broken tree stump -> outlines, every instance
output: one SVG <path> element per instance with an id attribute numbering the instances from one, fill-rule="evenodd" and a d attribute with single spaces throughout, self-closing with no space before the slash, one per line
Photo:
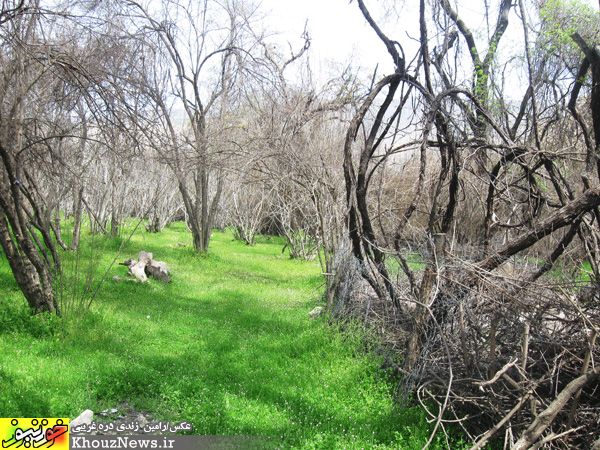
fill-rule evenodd
<path id="1" fill-rule="evenodd" d="M 140 251 L 138 255 L 138 259 L 130 258 L 119 264 L 129 267 L 129 274 L 135 277 L 142 282 L 146 282 L 149 275 L 165 283 L 169 283 L 171 281 L 169 276 L 171 272 L 169 268 L 165 262 L 153 260 L 153 254 L 145 251 Z"/>
<path id="2" fill-rule="evenodd" d="M 169 283 L 171 281 L 169 277 L 171 273 L 166 263 L 162 261 L 157 261 L 151 260 L 145 267 L 146 274 L 154 277 L 165 283 Z"/>

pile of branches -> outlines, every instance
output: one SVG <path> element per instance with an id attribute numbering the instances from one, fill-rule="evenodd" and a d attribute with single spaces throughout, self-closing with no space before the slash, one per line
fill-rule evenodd
<path id="1" fill-rule="evenodd" d="M 445 407 L 454 422 L 460 424 L 475 444 L 473 448 L 481 448 L 491 439 L 502 439 L 512 449 L 542 448 L 589 449 L 600 434 L 600 366 L 594 364 L 600 356 L 600 350 L 596 343 L 600 322 L 600 290 L 598 286 L 580 286 L 566 284 L 556 276 L 529 285 L 522 282 L 529 276 L 527 267 L 515 263 L 495 272 L 473 272 L 462 260 L 452 259 L 441 273 L 438 295 L 431 310 L 432 322 L 419 358 L 421 375 L 417 391 L 419 400 L 425 407 L 430 399 L 439 407 Z M 599 440 L 593 448 L 600 446 Z"/>
<path id="2" fill-rule="evenodd" d="M 399 391 L 403 400 L 420 402 L 428 412 L 437 432 L 446 432 L 449 426 L 461 426 L 476 450 L 491 442 L 504 442 L 504 448 L 519 449 L 539 448 L 582 449 L 600 449 L 600 364 L 600 347 L 596 344 L 600 321 L 600 286 L 568 283 L 558 274 L 534 283 L 524 283 L 531 275 L 530 267 L 515 260 L 493 271 L 479 270 L 467 260 L 447 253 L 438 273 L 435 289 L 435 301 L 427 308 L 428 320 L 417 325 L 418 310 L 406 288 L 407 282 L 399 276 L 394 280 L 401 299 L 400 309 L 380 299 L 365 277 L 370 269 L 344 250 L 337 262 L 337 269 L 341 272 L 332 313 L 335 318 L 359 318 L 379 333 L 381 352 L 386 361 L 382 367 L 400 376 Z M 416 333 L 422 336 L 418 356 L 411 361 L 409 353 L 411 339 Z"/>
<path id="3" fill-rule="evenodd" d="M 351 254 L 350 245 L 347 241 L 343 241 L 337 251 L 332 264 L 336 276 L 333 285 L 333 302 L 330 308 L 332 322 L 358 321 L 364 324 L 367 329 L 376 330 L 375 339 L 380 346 L 379 351 L 387 359 L 386 368 L 397 366 L 393 361 L 395 354 L 402 351 L 402 345 L 407 339 L 410 326 L 410 317 L 390 303 L 387 298 L 380 298 L 374 289 L 366 280 L 363 275 L 373 268 L 365 267 L 365 262 L 357 259 Z M 398 283 L 399 288 L 406 285 L 405 283 Z"/>

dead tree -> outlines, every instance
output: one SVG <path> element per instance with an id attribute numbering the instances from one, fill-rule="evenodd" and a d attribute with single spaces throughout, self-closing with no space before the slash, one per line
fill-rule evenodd
<path id="1" fill-rule="evenodd" d="M 383 339 L 399 352 L 405 366 L 393 365 L 407 389 L 436 402 L 439 413 L 432 416 L 438 430 L 444 428 L 443 413 L 453 414 L 478 448 L 499 433 L 525 447 L 560 442 L 579 448 L 598 427 L 584 411 L 597 408 L 592 391 L 597 374 L 588 362 L 598 355 L 595 337 L 600 326 L 600 304 L 597 296 L 600 190 L 597 151 L 598 98 L 597 51 L 584 42 L 578 42 L 586 56 L 572 89 L 560 82 L 566 73 L 540 41 L 533 56 L 526 10 L 521 3 L 499 2 L 485 57 L 478 52 L 473 33 L 450 4 L 442 0 L 432 9 L 423 1 L 419 2 L 420 48 L 411 59 L 404 55 L 402 46 L 384 33 L 362 0 L 356 0 L 361 12 L 387 49 L 395 65 L 395 72 L 376 81 L 349 125 L 343 150 L 350 252 L 337 271 L 354 271 L 357 275 L 340 274 L 339 302 L 354 303 L 355 314 L 369 321 L 388 323 Z M 511 108 L 494 75 L 495 58 L 513 6 L 520 7 L 524 44 L 522 51 L 528 85 L 521 102 Z M 584 74 L 592 68 L 590 95 L 593 135 L 580 109 L 579 92 L 586 89 Z M 384 204 L 391 186 L 384 178 L 402 181 L 402 176 L 410 176 L 402 204 Z M 452 62 L 461 58 L 465 48 L 473 67 L 470 88 L 466 88 Z M 589 289 L 581 289 L 581 259 L 591 265 Z M 457 30 L 451 30 L 427 17 L 439 18 L 440 9 Z M 390 169 L 400 161 L 416 169 L 414 174 Z M 481 415 L 478 425 L 467 418 L 471 410 Z M 465 216 L 479 233 L 463 229 Z M 572 120 L 564 107 L 569 96 Z M 560 401 L 552 402 L 553 392 L 560 392 Z M 430 37 L 430 27 L 436 27 L 435 40 Z M 571 272 L 558 281 L 560 270 Z"/>
<path id="2" fill-rule="evenodd" d="M 4 80 L 0 89 L 0 99 L 3 118 L 0 131 L 0 215 L 0 242 L 16 280 L 31 308 L 36 312 L 58 312 L 52 288 L 53 274 L 60 269 L 60 264 L 48 225 L 43 219 L 42 200 L 29 171 L 28 162 L 38 137 L 31 133 L 31 124 L 26 120 L 28 103 L 39 95 L 38 88 L 49 76 L 54 63 L 40 59 L 35 55 L 36 33 L 39 26 L 40 14 L 35 3 L 31 5 L 21 1 L 10 6 L 10 2 L 5 2 L 4 10 L 0 12 L 3 21 L 2 50 L 3 56 L 1 70 Z M 44 244 L 39 241 L 37 231 L 41 234 Z M 24 14 L 26 6 L 28 13 Z"/>
<path id="3" fill-rule="evenodd" d="M 145 128 L 148 140 L 176 177 L 193 239 L 194 247 L 197 252 L 207 252 L 211 234 L 221 200 L 225 179 L 224 155 L 228 153 L 222 146 L 223 142 L 217 139 L 218 132 L 210 127 L 224 128 L 224 112 L 228 107 L 229 98 L 237 87 L 240 73 L 249 54 L 242 44 L 250 18 L 241 16 L 241 11 L 232 6 L 223 6 L 215 2 L 204 2 L 198 5 L 174 1 L 163 1 L 162 11 L 148 11 L 140 2 L 128 1 L 141 39 L 146 40 L 149 48 L 158 49 L 154 54 L 154 69 L 146 68 L 152 73 L 145 82 L 144 88 L 160 119 L 161 137 L 155 135 L 154 124 Z M 185 131 L 180 125 L 169 106 L 168 93 L 181 101 L 189 125 Z M 212 26 L 211 22 L 218 18 L 228 25 L 224 28 Z M 209 75 L 212 70 L 219 75 L 215 80 Z M 182 54 L 184 47 L 189 55 Z"/>

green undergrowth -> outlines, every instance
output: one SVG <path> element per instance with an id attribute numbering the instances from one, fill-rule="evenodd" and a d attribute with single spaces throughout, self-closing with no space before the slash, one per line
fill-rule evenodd
<path id="1" fill-rule="evenodd" d="M 87 409 L 97 412 L 110 408 L 140 411 L 153 420 L 190 421 L 195 435 L 267 435 L 275 447 L 313 449 L 352 448 L 420 449 L 428 439 L 430 426 L 419 408 L 402 408 L 394 400 L 395 383 L 379 370 L 381 362 L 366 350 L 364 337 L 358 328 L 352 333 L 329 325 L 326 319 L 310 320 L 307 314 L 319 301 L 322 278 L 319 263 L 280 258 L 283 242 L 277 238 L 259 237 L 253 247 L 233 240 L 231 233 L 214 232 L 208 255 L 197 255 L 190 246 L 192 240 L 182 224 L 175 224 L 159 234 L 147 234 L 138 228 L 128 242 L 126 228 L 120 238 L 86 237 L 79 255 L 63 253 L 64 274 L 58 283 L 67 317 L 30 316 L 5 259 L 0 253 L 0 417 L 73 417 Z M 112 276 L 126 277 L 127 268 L 116 263 L 135 256 L 141 250 L 153 252 L 155 259 L 167 262 L 172 271 L 172 282 L 165 285 L 155 279 L 143 284 L 114 280 Z M 85 311 L 95 291 L 95 296 L 85 318 L 75 311 Z M 446 448 L 438 439 L 432 448 Z"/>

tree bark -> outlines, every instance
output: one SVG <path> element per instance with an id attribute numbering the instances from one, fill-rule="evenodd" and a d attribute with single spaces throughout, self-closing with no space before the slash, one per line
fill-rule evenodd
<path id="1" fill-rule="evenodd" d="M 84 188 L 83 184 L 80 184 L 78 189 L 73 191 L 75 195 L 74 202 L 74 217 L 73 234 L 71 243 L 70 248 L 71 251 L 76 252 L 79 247 L 81 232 L 81 227 L 83 208 L 83 196 Z"/>
<path id="2" fill-rule="evenodd" d="M 1 178 L 0 179 L 0 242 L 9 262 L 12 271 L 29 305 L 35 313 L 47 312 L 54 312 L 59 313 L 58 306 L 52 289 L 53 277 L 51 261 L 43 257 L 44 248 L 37 246 L 28 226 L 31 226 L 30 212 L 26 210 L 27 200 L 23 193 L 27 188 L 21 184 L 26 183 L 21 159 L 0 143 Z M 44 240 L 54 255 L 53 240 Z M 55 268 L 59 270 L 60 264 L 55 260 Z"/>
<path id="3" fill-rule="evenodd" d="M 37 269 L 28 256 L 27 252 L 23 251 L 19 251 L 19 245 L 13 239 L 8 221 L 4 215 L 0 215 L 0 244 L 6 256 L 16 281 L 24 295 L 30 307 L 36 313 L 47 312 L 58 313 L 58 306 L 53 294 L 51 281 L 52 277 L 49 268 L 42 264 L 42 278 L 38 273 Z"/>
<path id="4" fill-rule="evenodd" d="M 555 231 L 563 227 L 571 224 L 580 216 L 591 211 L 600 205 L 600 188 L 587 189 L 581 196 L 570 202 L 546 219 L 542 221 L 531 230 L 522 234 L 509 242 L 495 254 L 483 260 L 477 265 L 478 269 L 491 271 L 495 269 L 512 256 L 530 247 L 534 244 Z"/>
<path id="5" fill-rule="evenodd" d="M 558 413 L 564 408 L 567 403 L 577 392 L 588 384 L 596 379 L 600 376 L 600 367 L 585 374 L 580 376 L 569 383 L 549 406 L 541 413 L 537 417 L 524 433 L 514 446 L 512 450 L 525 450 L 529 448 L 538 440 L 541 435 L 552 423 Z"/>

